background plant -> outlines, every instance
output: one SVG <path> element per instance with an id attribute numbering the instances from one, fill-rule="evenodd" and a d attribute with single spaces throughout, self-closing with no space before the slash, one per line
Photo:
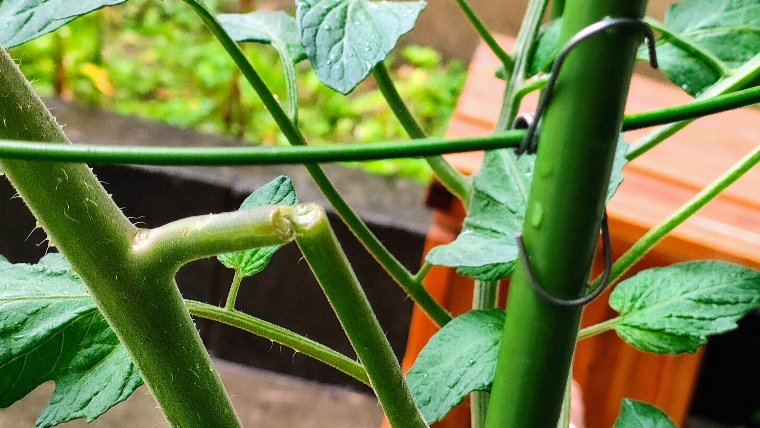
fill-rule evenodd
<path id="1" fill-rule="evenodd" d="M 570 298 L 599 287 L 599 279 L 586 284 L 604 205 L 618 187 L 622 166 L 699 116 L 758 102 L 760 91 L 752 86 L 760 72 L 752 36 L 760 9 L 750 0 L 713 5 L 701 0 L 683 0 L 672 7 L 664 25 L 648 20 L 660 32 L 660 58 L 667 75 L 697 95 L 695 103 L 623 118 L 622 110 L 639 34 L 623 31 L 607 31 L 575 50 L 559 77 L 560 83 L 542 123 L 538 155 L 517 155 L 511 150 L 488 151 L 483 168 L 472 180 L 457 174 L 438 154 L 451 151 L 515 147 L 526 137 L 523 131 L 509 130 L 524 95 L 546 85 L 545 68 L 576 32 L 608 16 L 639 18 L 646 2 L 597 1 L 591 8 L 582 0 L 553 3 L 551 17 L 562 20 L 558 37 L 538 33 L 549 2 L 531 1 L 512 56 L 502 51 L 465 1 L 457 2 L 502 63 L 507 83 L 499 124 L 493 136 L 451 140 L 429 138 L 406 106 L 382 62 L 423 9 L 423 2 L 392 2 L 299 0 L 295 21 L 265 22 L 269 33 L 230 31 L 230 18 L 219 20 L 202 3 L 186 0 L 227 52 L 293 148 L 235 150 L 146 148 L 92 148 L 41 143 L 67 141 L 7 56 L 0 57 L 0 83 L 11 101 L 0 112 L 8 125 L 0 130 L 3 170 L 72 267 L 56 256 L 32 266 L 0 263 L 8 279 L 3 287 L 4 366 L 9 371 L 3 405 L 8 405 L 43 380 L 56 379 L 58 397 L 37 423 L 47 427 L 77 417 L 94 418 L 128 395 L 137 384 L 135 366 L 151 388 L 171 423 L 182 426 L 235 426 L 239 424 L 189 318 L 188 312 L 236 326 L 295 348 L 371 385 L 393 426 L 421 427 L 445 415 L 451 407 L 472 393 L 474 426 L 567 426 L 570 401 L 565 386 L 576 341 L 611 329 L 635 348 L 658 353 L 692 352 L 710 336 L 736 328 L 736 320 L 760 304 L 760 273 L 744 267 L 715 261 L 692 262 L 648 270 L 618 284 L 609 300 L 619 317 L 578 332 L 579 308 L 556 307 L 533 294 L 514 232 L 524 234 L 531 271 L 551 293 Z M 409 390 L 383 334 L 320 208 L 298 202 L 288 179 L 280 177 L 254 194 L 238 212 L 183 219 L 151 230 L 136 229 L 118 210 L 89 169 L 73 160 L 107 163 L 244 164 L 301 161 L 352 232 L 401 287 L 442 327 L 408 375 Z M 469 208 L 465 228 L 456 242 L 431 252 L 425 266 L 415 274 L 402 267 L 352 211 L 317 163 L 334 160 L 388 158 L 399 154 L 423 156 L 441 182 Z M 340 93 L 348 93 L 370 74 L 407 134 L 416 141 L 358 146 L 346 145 L 337 150 L 309 147 L 293 102 L 293 80 L 284 74 L 291 99 L 276 98 L 236 41 L 272 44 L 286 69 L 306 55 L 321 82 Z M 321 345 L 234 309 L 239 279 L 262 268 L 277 246 L 296 240 L 359 355 L 359 364 Z M 237 275 L 225 308 L 181 301 L 172 276 L 183 263 L 217 254 Z M 12 31 L 3 37 L 6 45 L 20 44 L 91 10 L 123 1 L 93 2 L 62 11 L 55 1 L 27 0 L 30 4 L 0 2 L 0 17 Z M 760 161 L 760 146 L 644 237 L 613 264 L 610 275 L 613 284 L 658 241 Z M 477 279 L 474 311 L 453 320 L 420 286 L 431 264 L 449 265 Z M 665 414 L 646 404 L 625 399 L 617 425 L 673 426 Z M 620 138 L 620 130 L 670 123 L 629 147 Z M 91 374 L 118 372 L 123 380 L 114 391 L 77 374 L 83 367 Z M 495 308 L 497 280 L 513 276 L 507 313 Z M 85 349 L 56 344 L 66 330 L 80 337 Z M 90 343 L 100 352 L 131 357 L 113 362 L 95 358 Z M 707 80 L 701 70 L 719 65 L 722 71 Z M 98 391 L 110 391 L 106 400 L 91 400 Z M 88 329 L 76 324 L 84 319 L 99 329 Z M 604 89 L 594 83 L 603 77 L 609 80 Z M 40 364 L 15 366 L 32 358 Z M 26 15 L 33 4 L 39 15 Z M 705 18 L 693 25 L 690 15 Z M 80 240 L 87 233 L 95 242 Z"/>

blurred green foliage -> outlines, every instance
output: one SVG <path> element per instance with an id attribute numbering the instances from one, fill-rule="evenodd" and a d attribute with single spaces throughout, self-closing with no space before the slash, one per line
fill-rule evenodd
<path id="1" fill-rule="evenodd" d="M 41 94 L 98 106 L 127 115 L 132 115 L 215 134 L 222 134 L 264 145 L 286 144 L 277 127 L 255 94 L 246 84 L 227 55 L 190 9 L 178 3 L 134 0 L 116 8 L 108 8 L 79 19 L 56 32 L 12 50 L 23 71 Z M 335 93 L 320 83 L 306 60 L 297 66 L 299 89 L 299 125 L 311 144 L 362 142 L 407 138 L 405 134 L 370 78 L 347 96 Z M 465 65 L 457 61 L 444 63 L 437 51 L 419 46 L 407 46 L 387 61 L 400 92 L 424 128 L 432 136 L 442 136 L 465 79 Z M 269 87 L 285 101 L 285 80 L 277 54 L 269 45 L 245 44 L 244 50 Z M 361 167 L 373 173 L 402 176 L 424 182 L 430 179 L 430 170 L 421 158 L 361 163 Z M 219 1 L 207 1 L 209 7 L 219 10 Z"/>

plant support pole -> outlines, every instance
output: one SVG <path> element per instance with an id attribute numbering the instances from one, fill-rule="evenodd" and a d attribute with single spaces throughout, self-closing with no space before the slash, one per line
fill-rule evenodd
<path id="1" fill-rule="evenodd" d="M 188 428 L 231 428 L 241 426 L 237 416 L 187 311 L 174 281 L 174 272 L 157 272 L 144 268 L 132 258 L 131 245 L 138 231 L 121 212 L 86 165 L 16 160 L 0 160 L 0 166 L 48 235 L 50 242 L 63 253 L 87 285 L 99 309 L 127 349 L 172 426 Z M 31 139 L 60 143 L 68 142 L 60 127 L 33 91 L 7 53 L 0 48 L 0 117 L 5 125 L 0 127 L 0 138 L 23 140 Z"/>
<path id="2" fill-rule="evenodd" d="M 560 74 L 551 100 L 542 120 L 534 177 L 529 196 L 523 235 L 531 268 L 542 287 L 557 298 L 576 299 L 585 292 L 599 231 L 616 143 L 620 132 L 626 95 L 629 87 L 634 59 L 641 35 L 625 28 L 605 32 L 583 42 L 569 56 Z M 524 264 L 519 262 L 512 279 L 504 328 L 486 424 L 488 428 L 557 427 L 570 370 L 582 308 L 567 308 L 555 306 L 539 297 L 529 286 Z M 625 18 L 641 18 L 646 4 L 643 0 L 620 1 L 616 0 L 567 0 L 564 7 L 561 46 L 582 29 L 606 17 Z"/>

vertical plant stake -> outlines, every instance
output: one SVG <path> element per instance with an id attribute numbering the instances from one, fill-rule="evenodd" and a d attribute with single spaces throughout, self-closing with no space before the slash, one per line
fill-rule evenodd
<path id="1" fill-rule="evenodd" d="M 663 24 L 643 16 L 645 0 L 553 0 L 549 25 L 540 30 L 549 0 L 530 0 L 513 54 L 503 51 L 467 0 L 456 3 L 501 63 L 506 83 L 499 122 L 493 136 L 460 139 L 428 138 L 382 63 L 403 35 L 412 29 L 425 6 L 423 1 L 297 0 L 295 18 L 282 11 L 216 15 L 199 0 L 184 0 L 219 42 L 271 114 L 291 147 L 287 149 L 139 148 L 72 146 L 5 50 L 56 30 L 74 18 L 126 0 L 0 0 L 0 172 L 10 181 L 60 254 L 49 254 L 34 265 L 14 264 L 0 256 L 0 406 L 7 407 L 47 380 L 57 383 L 51 402 L 37 420 L 37 427 L 51 427 L 80 417 L 91 421 L 128 397 L 143 381 L 150 389 L 171 425 L 183 428 L 233 428 L 242 425 L 189 315 L 217 321 L 275 341 L 312 357 L 372 387 L 393 428 L 421 428 L 441 419 L 468 395 L 472 396 L 472 428 L 569 426 L 568 379 L 576 341 L 612 330 L 625 342 L 643 351 L 665 354 L 695 352 L 710 336 L 735 329 L 737 320 L 760 305 L 760 272 L 725 262 L 697 261 L 646 270 L 618 284 L 609 300 L 618 317 L 579 331 L 580 306 L 569 302 L 606 283 L 613 284 L 665 236 L 760 162 L 760 145 L 615 261 L 604 280 L 587 283 L 605 205 L 621 182 L 623 166 L 699 117 L 760 102 L 759 3 L 753 0 L 722 1 L 684 0 L 673 3 Z M 302 163 L 337 214 L 388 275 L 441 327 L 404 378 L 390 345 L 321 207 L 299 203 L 293 183 L 282 175 L 252 194 L 236 212 L 184 218 L 154 229 L 139 229 L 127 219 L 84 162 L 189 165 Z M 414 273 L 402 265 L 352 209 L 318 163 L 403 156 L 424 156 L 439 181 L 468 207 L 461 234 L 451 243 L 431 250 L 422 269 Z M 296 241 L 358 355 L 358 361 L 299 334 L 237 310 L 234 305 L 243 280 L 264 269 L 277 248 Z M 298 125 L 297 64 L 307 58 L 322 83 L 345 95 L 372 73 L 382 96 L 414 142 L 355 146 L 311 147 Z M 659 34 L 657 52 L 667 77 L 696 98 L 691 104 L 624 117 L 623 112 L 643 21 Z M 186 262 L 215 256 L 236 275 L 224 307 L 182 300 L 173 277 Z M 478 281 L 471 311 L 454 319 L 421 285 L 431 265 L 449 266 Z M 289 101 L 284 109 L 238 45 L 245 41 L 273 46 L 281 56 Z M 674 427 L 667 415 L 648 404 L 626 399 L 614 427 Z M 454 170 L 440 154 L 464 149 L 488 149 L 482 168 L 471 180 Z M 546 88 L 538 121 L 527 131 L 509 129 L 526 94 Z M 620 135 L 621 129 L 666 125 L 629 147 Z M 496 307 L 499 280 L 512 277 L 507 312 Z"/>

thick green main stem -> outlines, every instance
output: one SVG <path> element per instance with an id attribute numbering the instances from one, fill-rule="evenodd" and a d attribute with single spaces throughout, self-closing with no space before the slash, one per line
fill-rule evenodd
<path id="1" fill-rule="evenodd" d="M 172 272 L 162 272 L 144 268 L 132 259 L 131 244 L 138 231 L 121 212 L 86 165 L 7 160 L 0 160 L 1 167 L 49 236 L 50 241 L 63 253 L 87 285 L 99 308 L 130 354 L 171 424 L 183 427 L 238 427 L 240 423 L 175 285 Z M 0 91 L 3 95 L 0 110 L 5 126 L 0 127 L 0 138 L 23 140 L 38 140 L 67 144 L 67 139 L 6 52 L 0 48 Z"/>
<path id="2" fill-rule="evenodd" d="M 578 298 L 585 290 L 598 237 L 605 197 L 635 55 L 641 36 L 630 31 L 618 30 L 601 34 L 580 44 L 568 58 L 561 72 L 551 101 L 543 119 L 533 182 L 529 196 L 523 235 L 532 271 L 545 290 L 560 299 Z M 557 307 L 539 297 L 529 286 L 524 264 L 519 263 L 512 278 L 505 324 L 486 423 L 487 428 L 512 427 L 556 427 L 560 414 L 582 309 Z M 564 6 L 562 40 L 566 42 L 581 29 L 608 16 L 640 18 L 643 13 L 646 1 L 601 0 L 592 2 L 585 0 L 567 0 Z"/>
<path id="3" fill-rule="evenodd" d="M 371 384 L 392 426 L 400 428 L 427 427 L 412 398 L 398 362 L 386 337 L 356 277 L 331 228 L 323 210 L 313 204 L 290 208 L 293 212 L 290 218 L 296 233 L 296 241 L 324 291 L 350 341 L 366 370 Z"/>

